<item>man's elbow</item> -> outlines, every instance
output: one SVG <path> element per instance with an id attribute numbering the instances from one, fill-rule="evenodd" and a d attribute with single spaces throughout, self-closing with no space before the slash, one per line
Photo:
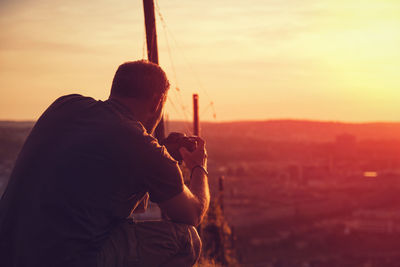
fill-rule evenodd
<path id="1" fill-rule="evenodd" d="M 189 224 L 196 227 L 201 224 L 202 220 L 203 222 L 204 214 L 206 213 L 196 213 L 196 215 L 192 216 L 192 218 L 190 220 Z"/>
<path id="2" fill-rule="evenodd" d="M 196 226 L 197 226 L 202 222 L 205 215 L 208 209 L 209 205 L 209 199 L 201 201 L 200 202 L 199 200 L 195 208 L 194 216 L 193 216 L 191 225 Z"/>
<path id="3" fill-rule="evenodd" d="M 201 203 L 199 200 L 197 203 L 193 205 L 190 211 L 191 212 L 187 212 L 185 217 L 182 221 L 183 223 L 197 227 L 195 226 L 197 226 L 202 222 L 205 215 L 207 211 L 209 203 L 208 202 L 204 203 Z"/>
<path id="4" fill-rule="evenodd" d="M 190 218 L 186 218 L 183 222 L 183 223 L 193 226 L 197 227 L 197 226 L 201 224 L 202 221 L 204 216 L 191 216 Z"/>
<path id="5" fill-rule="evenodd" d="M 204 216 L 198 215 L 194 214 L 196 213 L 192 213 L 190 214 L 183 214 L 179 216 L 170 217 L 170 218 L 173 222 L 186 224 L 189 225 L 197 227 L 202 221 L 202 220 Z"/>
<path id="6" fill-rule="evenodd" d="M 201 198 L 199 198 L 194 195 L 188 190 L 183 192 L 177 196 L 163 203 L 159 203 L 160 207 L 165 215 L 173 221 L 178 223 L 182 223 L 194 226 L 198 226 L 202 221 L 208 209 L 210 200 L 209 194 L 208 194 Z"/>

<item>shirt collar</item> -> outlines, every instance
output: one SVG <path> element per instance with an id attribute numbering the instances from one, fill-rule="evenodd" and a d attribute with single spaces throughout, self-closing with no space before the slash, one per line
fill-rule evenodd
<path id="1" fill-rule="evenodd" d="M 129 118 L 129 119 L 137 121 L 137 120 L 134 115 L 134 114 L 130 109 L 120 102 L 118 100 L 114 99 L 109 99 L 105 101 L 105 102 L 109 103 L 112 107 L 119 111 L 122 115 Z"/>

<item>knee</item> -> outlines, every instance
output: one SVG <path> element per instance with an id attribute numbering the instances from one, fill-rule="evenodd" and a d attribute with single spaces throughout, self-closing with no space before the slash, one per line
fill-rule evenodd
<path id="1" fill-rule="evenodd" d="M 178 239 L 180 240 L 180 251 L 174 258 L 169 266 L 192 266 L 199 260 L 201 252 L 202 244 L 201 240 L 195 227 L 184 224 L 174 224 L 176 227 L 178 235 Z"/>
<path id="2" fill-rule="evenodd" d="M 194 264 L 196 262 L 197 262 L 200 257 L 202 246 L 201 238 L 200 238 L 198 233 L 195 227 L 193 226 L 189 226 L 188 229 L 189 234 L 190 238 L 190 245 L 192 249 L 192 254 Z"/>

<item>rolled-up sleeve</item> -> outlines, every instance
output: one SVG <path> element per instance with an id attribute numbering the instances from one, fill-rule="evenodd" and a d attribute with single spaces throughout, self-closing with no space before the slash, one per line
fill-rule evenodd
<path id="1" fill-rule="evenodd" d="M 145 166 L 146 171 L 143 178 L 143 182 L 150 195 L 150 200 L 157 203 L 165 201 L 177 195 L 183 191 L 184 185 L 182 173 L 177 162 L 171 157 L 164 146 L 160 146 L 155 138 L 146 135 L 145 140 L 145 144 L 144 157 L 145 161 L 143 163 Z"/>

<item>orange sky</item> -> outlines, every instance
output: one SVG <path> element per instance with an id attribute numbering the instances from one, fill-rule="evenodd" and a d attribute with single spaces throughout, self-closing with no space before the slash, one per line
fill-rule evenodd
<path id="1" fill-rule="evenodd" d="M 167 110 L 170 119 L 188 120 L 191 116 L 191 93 L 200 93 L 200 113 L 203 120 L 212 120 L 212 109 L 205 107 L 214 100 L 218 121 L 231 120 L 288 118 L 345 121 L 400 121 L 399 89 L 400 49 L 400 0 L 371 0 L 367 1 L 343 0 L 253 0 L 249 1 L 227 0 L 213 1 L 209 0 L 197 1 L 159 0 L 160 10 L 166 22 L 167 32 L 158 20 L 160 63 L 168 73 L 172 84 Z M 124 61 L 143 58 L 144 32 L 142 2 L 138 0 L 98 0 L 94 1 L 28 0 L 15 1 L 3 0 L 0 4 L 0 75 L 0 119 L 17 120 L 36 119 L 53 100 L 62 94 L 79 93 L 101 99 L 107 98 L 113 74 L 117 66 Z M 170 49 L 172 64 L 169 55 Z"/>

